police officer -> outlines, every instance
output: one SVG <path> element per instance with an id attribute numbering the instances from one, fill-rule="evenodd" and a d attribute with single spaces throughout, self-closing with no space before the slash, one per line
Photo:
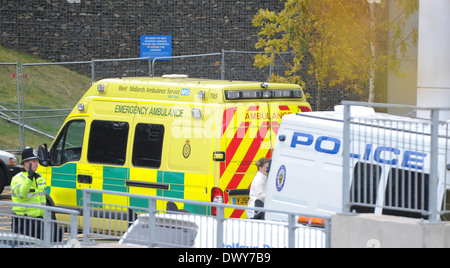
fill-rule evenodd
<path id="1" fill-rule="evenodd" d="M 46 203 L 46 179 L 36 172 L 39 164 L 36 150 L 30 147 L 28 147 L 22 151 L 22 165 L 24 166 L 24 170 L 12 178 L 11 185 L 12 201 L 15 203 L 31 204 L 44 206 Z M 43 238 L 42 233 L 42 220 L 44 216 L 44 209 L 17 206 L 12 208 L 14 214 L 19 217 L 14 217 L 12 224 L 13 232 L 30 236 L 35 237 L 39 239 Z"/>

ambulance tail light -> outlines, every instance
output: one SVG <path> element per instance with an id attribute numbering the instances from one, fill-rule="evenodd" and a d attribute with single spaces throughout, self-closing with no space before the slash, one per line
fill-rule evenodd
<path id="1" fill-rule="evenodd" d="M 298 219 L 298 223 L 303 224 L 311 225 L 316 226 L 321 226 L 321 227 L 325 226 L 325 219 L 322 218 L 314 217 L 300 216 Z"/>
<path id="2" fill-rule="evenodd" d="M 216 187 L 213 187 L 211 191 L 211 202 L 216 203 L 223 203 L 223 192 L 220 188 Z M 211 215 L 216 215 L 217 213 L 217 208 L 215 207 L 211 207 Z"/>

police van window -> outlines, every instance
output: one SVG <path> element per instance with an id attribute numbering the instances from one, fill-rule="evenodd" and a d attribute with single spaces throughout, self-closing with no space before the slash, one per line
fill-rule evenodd
<path id="1" fill-rule="evenodd" d="M 70 161 L 76 161 L 80 160 L 83 143 L 85 127 L 85 120 L 75 120 L 67 123 L 56 140 L 55 144 L 52 148 L 50 153 L 52 165 L 58 166 Z"/>
<path id="2" fill-rule="evenodd" d="M 145 167 L 159 168 L 161 164 L 162 148 L 163 144 L 164 132 L 164 125 L 149 124 L 145 124 L 141 123 L 137 124 L 135 134 L 134 140 L 132 162 L 134 166 Z"/>
<path id="3" fill-rule="evenodd" d="M 357 162 L 354 168 L 352 185 L 350 195 L 350 201 L 355 202 L 361 204 L 367 204 L 370 206 L 360 205 L 355 205 L 351 207 L 351 210 L 354 210 L 359 213 L 373 213 L 374 209 L 373 205 L 375 205 L 377 197 L 378 187 L 380 181 L 382 169 L 380 165 L 369 163 Z"/>
<path id="4" fill-rule="evenodd" d="M 92 163 L 110 164 L 117 165 L 124 165 L 126 157 L 127 145 L 129 128 L 129 124 L 127 122 L 105 121 L 96 120 L 92 122 L 90 132 L 88 150 L 88 161 Z"/>
<path id="5" fill-rule="evenodd" d="M 389 207 L 393 207 L 393 209 L 383 209 L 383 214 L 388 215 L 394 215 L 418 218 L 425 217 L 419 212 L 404 211 L 400 208 L 404 208 L 412 210 L 428 210 L 429 187 L 429 174 L 412 170 L 395 168 L 391 168 L 389 172 L 388 177 L 385 194 L 385 206 Z M 395 209 L 396 207 L 401 209 Z"/>

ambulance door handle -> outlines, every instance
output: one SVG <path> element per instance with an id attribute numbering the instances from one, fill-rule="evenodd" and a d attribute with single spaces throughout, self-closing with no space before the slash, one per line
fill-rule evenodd
<path id="1" fill-rule="evenodd" d="M 213 152 L 213 161 L 222 162 L 224 162 L 226 159 L 226 155 L 224 151 L 215 151 L 217 152 Z"/>
<path id="2" fill-rule="evenodd" d="M 447 170 L 450 171 L 450 164 L 447 164 Z"/>
<path id="3" fill-rule="evenodd" d="M 77 182 L 79 183 L 92 184 L 92 177 L 93 176 L 89 175 L 78 174 L 77 178 Z"/>
<path id="4" fill-rule="evenodd" d="M 170 187 L 169 184 L 165 183 L 150 182 L 136 181 L 127 180 L 126 182 L 126 186 L 131 187 L 138 187 L 149 188 L 165 190 L 169 190 Z"/>
<path id="5" fill-rule="evenodd" d="M 278 139 L 279 137 L 279 141 L 285 141 L 286 139 L 286 135 L 279 135 Z"/>

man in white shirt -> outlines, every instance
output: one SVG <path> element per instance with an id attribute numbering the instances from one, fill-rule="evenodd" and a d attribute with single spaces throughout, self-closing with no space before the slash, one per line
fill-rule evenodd
<path id="1" fill-rule="evenodd" d="M 255 163 L 258 168 L 258 171 L 253 180 L 250 189 L 248 207 L 255 207 L 255 201 L 258 200 L 265 201 L 266 190 L 267 172 L 267 167 L 269 163 L 269 159 L 261 158 Z M 249 220 L 255 216 L 255 211 L 248 209 L 246 210 Z"/>

